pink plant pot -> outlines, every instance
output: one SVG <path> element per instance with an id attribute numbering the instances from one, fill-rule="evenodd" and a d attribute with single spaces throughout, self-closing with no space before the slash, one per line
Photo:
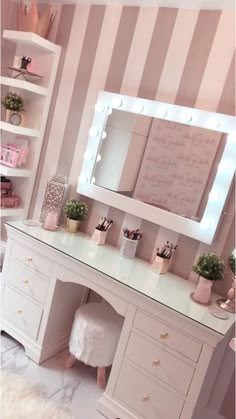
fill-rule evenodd
<path id="1" fill-rule="evenodd" d="M 193 295 L 194 300 L 198 301 L 200 303 L 205 304 L 209 303 L 211 295 L 211 290 L 213 283 L 212 281 L 201 276 L 199 277 L 199 281 L 196 289 Z"/>

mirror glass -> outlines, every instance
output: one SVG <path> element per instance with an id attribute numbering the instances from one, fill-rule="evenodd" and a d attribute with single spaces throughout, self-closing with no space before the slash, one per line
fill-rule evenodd
<path id="1" fill-rule="evenodd" d="M 95 108 L 92 124 L 89 132 L 87 146 L 77 188 L 78 193 L 156 224 L 206 243 L 211 244 L 221 217 L 234 174 L 235 163 L 234 159 L 236 139 L 234 116 L 215 113 L 166 103 L 106 92 L 100 92 Z"/>
<path id="2" fill-rule="evenodd" d="M 226 135 L 220 132 L 189 125 L 119 110 L 113 110 L 108 117 L 104 129 L 107 135 L 100 144 L 99 151 L 101 158 L 94 166 L 93 176 L 95 185 L 99 186 L 136 200 L 167 211 L 199 222 L 202 218 L 217 170 L 226 142 Z"/>

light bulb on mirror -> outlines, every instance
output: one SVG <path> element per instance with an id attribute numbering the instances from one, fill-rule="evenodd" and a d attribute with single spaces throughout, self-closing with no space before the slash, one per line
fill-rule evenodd
<path id="1" fill-rule="evenodd" d="M 105 131 L 103 131 L 102 135 L 102 139 L 105 139 L 107 135 Z"/>
<path id="2" fill-rule="evenodd" d="M 118 98 L 114 99 L 112 102 L 114 107 L 120 108 L 123 104 L 122 100 Z"/>
<path id="3" fill-rule="evenodd" d="M 193 118 L 191 112 L 189 111 L 187 111 L 182 114 L 182 118 L 181 118 L 183 122 L 187 122 L 185 123 L 192 121 Z"/>
<path id="4" fill-rule="evenodd" d="M 88 182 L 88 177 L 86 176 L 80 175 L 79 178 L 79 183 L 84 184 Z"/>
<path id="5" fill-rule="evenodd" d="M 96 180 L 94 176 L 93 178 L 92 176 L 91 183 L 94 184 Z"/>
<path id="6" fill-rule="evenodd" d="M 160 117 L 165 117 L 167 114 L 168 113 L 166 107 L 162 106 L 160 106 L 157 110 L 157 116 Z"/>
<path id="7" fill-rule="evenodd" d="M 97 137 L 99 134 L 99 130 L 97 128 L 93 127 L 91 127 L 89 131 L 89 135 L 92 137 Z"/>
<path id="8" fill-rule="evenodd" d="M 105 109 L 105 107 L 102 102 L 98 102 L 95 106 L 96 113 L 97 112 L 103 112 Z"/>
<path id="9" fill-rule="evenodd" d="M 207 124 L 208 128 L 213 129 L 215 129 L 219 127 L 220 123 L 220 122 L 217 118 L 213 117 L 212 117 L 208 119 Z"/>
<path id="10" fill-rule="evenodd" d="M 83 157 L 85 161 L 88 161 L 93 160 L 94 155 L 90 152 L 88 151 L 85 152 Z"/>
<path id="11" fill-rule="evenodd" d="M 214 202 L 216 202 L 220 201 L 221 197 L 221 193 L 220 195 L 219 191 L 214 191 L 214 190 L 210 192 L 209 195 L 209 199 Z"/>
<path id="12" fill-rule="evenodd" d="M 111 115 L 112 113 L 112 108 L 109 108 L 108 113 L 108 115 Z"/>
<path id="13" fill-rule="evenodd" d="M 101 157 L 102 158 L 100 153 L 99 155 L 98 153 L 96 160 L 97 162 L 101 161 Z"/>
<path id="14" fill-rule="evenodd" d="M 135 111 L 139 113 L 143 112 L 144 108 L 144 105 L 140 102 L 136 102 L 134 106 Z"/>

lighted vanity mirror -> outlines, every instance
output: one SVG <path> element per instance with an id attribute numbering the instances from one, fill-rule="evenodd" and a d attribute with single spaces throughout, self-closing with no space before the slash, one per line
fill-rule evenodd
<path id="1" fill-rule="evenodd" d="M 105 92 L 101 92 L 96 105 L 92 126 L 90 130 L 87 148 L 77 190 L 80 193 L 170 229 L 210 244 L 214 236 L 230 186 L 234 171 L 234 160 L 233 156 L 236 139 L 234 117 L 173 105 Z"/>

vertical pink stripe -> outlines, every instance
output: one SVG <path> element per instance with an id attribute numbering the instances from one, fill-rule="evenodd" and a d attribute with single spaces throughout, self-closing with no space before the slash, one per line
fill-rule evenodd
<path id="1" fill-rule="evenodd" d="M 177 94 L 175 103 L 185 106 L 194 107 L 204 72 L 211 49 L 212 45 L 219 21 L 221 13 L 220 11 L 214 11 L 204 10 L 200 12 L 187 58 Z"/>
<path id="2" fill-rule="evenodd" d="M 188 279 L 193 263 L 195 255 L 199 245 L 198 241 L 190 238 L 183 235 L 182 234 L 179 238 L 178 243 L 178 248 L 173 258 L 173 260 L 171 266 L 171 271 L 177 275 L 178 275 L 186 279 Z"/>
<path id="3" fill-rule="evenodd" d="M 124 7 L 121 15 L 119 27 L 116 40 L 113 51 L 109 70 L 106 81 L 104 90 L 114 92 L 120 92 L 121 87 L 124 74 L 128 58 L 133 37 L 140 8 L 138 7 Z"/>
<path id="4" fill-rule="evenodd" d="M 106 242 L 111 245 L 116 247 L 118 245 L 118 241 L 121 231 L 125 214 L 125 212 L 124 212 L 112 207 L 110 207 L 107 215 L 108 219 L 112 219 L 114 222 L 114 224 L 108 233 Z"/>
<path id="5" fill-rule="evenodd" d="M 143 236 L 138 246 L 137 251 L 137 257 L 138 257 L 147 261 L 150 262 L 152 257 L 154 246 L 155 248 L 156 239 L 159 229 L 159 225 L 143 220 L 140 227 L 140 230 Z"/>
<path id="6" fill-rule="evenodd" d="M 164 8 L 160 8 L 157 17 L 150 46 L 145 65 L 138 93 L 138 97 L 149 99 L 155 99 L 163 67 L 167 53 L 173 29 L 177 15 L 178 9 Z"/>
<path id="7" fill-rule="evenodd" d="M 77 138 L 81 120 L 84 104 L 86 99 L 87 91 L 92 71 L 101 29 L 105 11 L 105 6 L 91 6 L 91 7 L 82 50 L 75 83 L 70 105 L 70 109 L 67 120 L 62 147 L 61 148 L 60 155 L 57 167 L 57 171 L 64 174 L 69 175 L 73 158 L 74 150 L 76 146 Z M 70 142 L 70 147 L 68 147 L 68 138 Z"/>
<path id="8" fill-rule="evenodd" d="M 59 88 L 61 82 L 61 78 L 64 65 L 64 60 L 66 55 L 70 34 L 71 27 L 73 19 L 75 9 L 75 5 L 69 5 L 65 6 L 62 6 L 62 10 L 60 16 L 60 21 L 58 26 L 58 30 L 55 43 L 62 46 L 61 57 L 59 63 L 57 75 L 54 88 L 49 112 L 48 119 L 45 131 L 44 139 L 40 155 L 39 163 L 33 192 L 31 202 L 29 213 L 29 216 L 32 216 L 34 210 L 43 171 L 43 167 L 45 162 L 47 151 L 48 144 L 50 139 L 50 135 L 51 131 L 53 118 L 57 100 Z M 65 26 L 65 22 L 67 23 Z"/>
<path id="9" fill-rule="evenodd" d="M 225 114 L 234 115 L 236 114 L 235 100 L 235 54 L 234 54 L 228 73 L 224 87 L 219 104 L 217 110 L 217 112 Z"/>

